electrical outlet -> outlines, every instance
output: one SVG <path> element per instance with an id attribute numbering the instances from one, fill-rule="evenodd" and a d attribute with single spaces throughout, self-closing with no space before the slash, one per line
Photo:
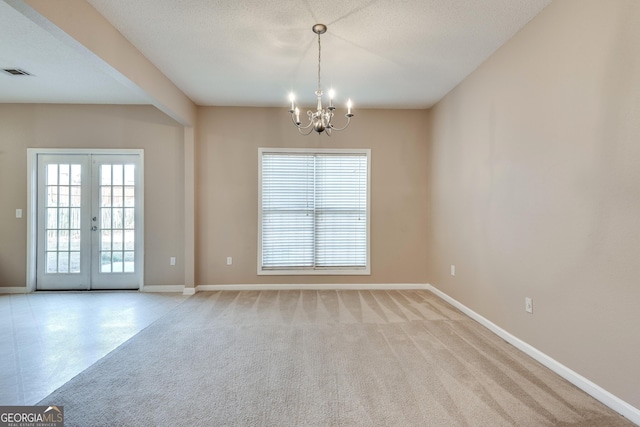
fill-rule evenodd
<path id="1" fill-rule="evenodd" d="M 176 264 L 176 257 L 170 257 L 170 264 L 171 266 L 175 266 Z"/>
<path id="2" fill-rule="evenodd" d="M 232 261 L 232 257 L 227 257 L 226 261 L 226 265 L 228 265 L 228 266 L 232 265 L 233 259 Z"/>
<path id="3" fill-rule="evenodd" d="M 532 299 L 528 297 L 525 297 L 525 311 L 532 314 L 533 312 Z"/>
<path id="4" fill-rule="evenodd" d="M 451 265 L 450 268 L 450 272 L 451 276 L 455 276 L 456 272 L 456 268 L 455 265 Z"/>

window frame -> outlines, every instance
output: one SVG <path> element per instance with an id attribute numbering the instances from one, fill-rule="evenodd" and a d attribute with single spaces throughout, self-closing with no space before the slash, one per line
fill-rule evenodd
<path id="1" fill-rule="evenodd" d="M 370 238 L 371 174 L 371 149 L 365 149 L 311 148 L 270 148 L 260 147 L 258 150 L 258 224 L 257 275 L 371 275 Z M 262 269 L 262 241 L 263 237 L 262 228 L 262 180 L 263 176 L 262 165 L 262 161 L 264 153 L 269 154 L 318 154 L 341 155 L 364 154 L 366 158 L 366 181 L 367 185 L 366 194 L 366 266 L 362 268 L 343 267 L 329 268 L 325 267 L 321 268 L 303 268 L 289 267 L 278 269 L 271 268 L 267 269 Z"/>

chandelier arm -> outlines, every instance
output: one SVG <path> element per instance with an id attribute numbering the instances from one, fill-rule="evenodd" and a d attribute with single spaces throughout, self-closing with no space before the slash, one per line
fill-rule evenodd
<path id="1" fill-rule="evenodd" d="M 345 125 L 341 128 L 338 128 L 336 127 L 332 124 L 330 124 L 330 128 L 333 130 L 337 131 L 341 131 L 345 129 L 349 126 L 351 118 L 352 117 L 347 116 L 347 121 Z"/>
<path id="2" fill-rule="evenodd" d="M 304 131 L 303 133 L 303 129 L 305 129 L 309 128 L 309 126 L 302 128 L 298 126 L 297 128 L 300 134 L 305 135 L 303 136 L 308 136 L 313 130 L 313 128 L 309 129 L 309 131 L 305 133 Z"/>
<path id="3" fill-rule="evenodd" d="M 294 114 L 291 114 L 291 117 L 292 121 L 297 128 L 302 129 L 306 129 L 313 125 L 311 120 L 306 126 L 301 126 L 294 118 Z"/>
<path id="4" fill-rule="evenodd" d="M 306 129 L 310 128 L 313 124 L 313 121 L 310 120 L 308 124 L 306 126 L 296 125 L 299 129 Z"/>

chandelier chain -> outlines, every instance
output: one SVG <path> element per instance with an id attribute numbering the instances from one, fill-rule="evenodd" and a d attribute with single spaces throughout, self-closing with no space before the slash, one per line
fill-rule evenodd
<path id="1" fill-rule="evenodd" d="M 320 34 L 318 34 L 318 91 L 321 91 L 321 49 Z"/>

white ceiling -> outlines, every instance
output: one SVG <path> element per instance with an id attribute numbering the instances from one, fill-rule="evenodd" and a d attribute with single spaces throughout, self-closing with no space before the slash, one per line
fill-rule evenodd
<path id="1" fill-rule="evenodd" d="M 322 80 L 325 90 L 331 86 L 336 90 L 338 103 L 351 97 L 357 107 L 384 108 L 428 108 L 438 101 L 544 8 L 552 0 L 362 0 L 313 2 L 306 0 L 87 0 L 101 14 L 182 91 L 198 105 L 247 106 L 287 106 L 287 93 L 293 90 L 304 105 L 313 103 L 317 77 L 317 39 L 310 27 L 319 22 L 328 25 L 328 32 L 322 36 Z M 11 77 L 0 72 L 0 102 L 113 103 L 148 103 L 148 99 L 115 80 L 93 64 L 88 58 L 31 21 L 6 3 L 2 0 L 0 4 L 0 68 L 21 68 L 35 75 L 30 77 Z"/>
<path id="2" fill-rule="evenodd" d="M 115 104 L 148 103 L 148 99 L 134 94 L 124 86 L 93 65 L 87 57 L 56 38 L 3 1 L 0 1 L 0 69 L 17 68 L 30 72 L 33 76 L 11 76 L 0 70 L 0 103 L 42 103 Z"/>

